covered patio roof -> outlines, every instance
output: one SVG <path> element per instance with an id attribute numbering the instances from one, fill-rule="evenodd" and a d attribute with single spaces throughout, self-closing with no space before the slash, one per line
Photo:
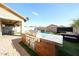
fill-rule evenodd
<path id="1" fill-rule="evenodd" d="M 15 11 L 9 7 L 2 3 L 0 3 L 0 6 L 4 8 L 6 10 L 10 12 L 15 15 L 21 19 L 24 19 L 22 20 L 26 21 L 26 17 L 23 16 Z"/>
<path id="2" fill-rule="evenodd" d="M 2 24 L 9 25 L 13 25 L 18 24 L 16 25 L 21 25 L 21 21 L 14 20 L 2 18 L 1 19 L 0 17 Z"/>

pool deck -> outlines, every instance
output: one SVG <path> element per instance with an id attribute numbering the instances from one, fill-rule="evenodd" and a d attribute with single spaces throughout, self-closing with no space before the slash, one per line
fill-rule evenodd
<path id="1" fill-rule="evenodd" d="M 29 53 L 28 53 L 19 45 L 20 39 L 22 37 L 18 36 L 14 36 L 6 35 L 2 35 L 4 36 L 0 36 L 0 56 L 29 56 Z"/>

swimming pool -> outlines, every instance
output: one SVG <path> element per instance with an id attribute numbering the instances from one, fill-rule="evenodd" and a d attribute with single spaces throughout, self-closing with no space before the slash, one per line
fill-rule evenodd
<path id="1" fill-rule="evenodd" d="M 41 38 L 51 41 L 58 43 L 63 44 L 63 36 L 62 35 L 58 35 L 45 33 L 38 32 L 36 36 L 39 38 Z"/>

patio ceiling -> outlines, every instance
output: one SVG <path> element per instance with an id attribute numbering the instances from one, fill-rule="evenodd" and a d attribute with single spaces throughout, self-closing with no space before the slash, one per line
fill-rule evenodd
<path id="1" fill-rule="evenodd" d="M 5 19 L 1 19 L 2 24 L 9 25 L 16 25 L 14 24 L 20 25 L 20 21 L 10 20 Z"/>

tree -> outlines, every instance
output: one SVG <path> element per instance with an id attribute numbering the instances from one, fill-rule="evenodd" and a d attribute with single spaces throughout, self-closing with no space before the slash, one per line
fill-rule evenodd
<path id="1" fill-rule="evenodd" d="M 78 33 L 77 32 L 79 28 L 79 18 L 73 20 L 73 24 L 71 26 L 75 28 L 75 31 L 77 35 Z"/>
<path id="2" fill-rule="evenodd" d="M 73 21 L 72 27 L 74 27 L 79 28 L 79 18 L 78 18 L 74 20 Z"/>
<path id="3" fill-rule="evenodd" d="M 26 17 L 26 19 L 24 19 L 25 22 L 29 20 L 29 17 Z"/>

